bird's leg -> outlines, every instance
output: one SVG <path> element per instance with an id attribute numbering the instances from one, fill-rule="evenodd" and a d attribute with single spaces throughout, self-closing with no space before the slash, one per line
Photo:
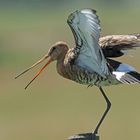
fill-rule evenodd
<path id="1" fill-rule="evenodd" d="M 92 133 L 94 138 L 98 132 L 99 128 L 107 114 L 111 106 L 111 103 L 103 90 L 102 87 L 99 87 L 100 90 L 103 96 L 104 97 L 107 104 L 107 107 L 99 122 L 96 127 L 94 131 Z"/>
<path id="2" fill-rule="evenodd" d="M 105 111 L 100 120 L 95 129 L 92 133 L 80 134 L 70 137 L 69 140 L 85 140 L 83 139 L 88 140 L 99 140 L 99 136 L 97 135 L 98 133 L 99 128 L 101 125 L 109 110 L 111 106 L 111 103 L 105 93 L 101 87 L 99 87 L 100 90 L 103 96 L 104 97 L 107 104 L 107 107 Z"/>

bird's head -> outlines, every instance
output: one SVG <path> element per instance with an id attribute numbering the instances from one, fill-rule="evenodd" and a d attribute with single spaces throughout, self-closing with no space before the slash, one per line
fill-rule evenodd
<path id="1" fill-rule="evenodd" d="M 36 66 L 42 62 L 47 59 L 48 61 L 42 68 L 37 74 L 36 72 L 36 74 L 33 78 L 28 84 L 25 88 L 26 89 L 36 78 L 50 63 L 56 60 L 64 61 L 63 60 L 68 50 L 68 47 L 66 43 L 61 41 L 59 42 L 58 42 L 53 45 L 52 46 L 49 50 L 47 54 L 42 58 L 30 67 L 25 70 L 21 73 L 15 77 L 15 79 L 17 78 L 28 71 Z"/>
<path id="2" fill-rule="evenodd" d="M 47 54 L 47 57 L 51 57 L 50 58 L 51 61 L 58 60 L 64 57 L 68 50 L 68 47 L 66 43 L 61 41 L 59 42 L 58 42 L 53 45 L 52 46 L 49 50 Z"/>

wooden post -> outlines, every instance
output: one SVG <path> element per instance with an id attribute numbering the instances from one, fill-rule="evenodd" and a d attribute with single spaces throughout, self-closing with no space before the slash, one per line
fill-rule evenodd
<path id="1" fill-rule="evenodd" d="M 85 134 L 80 134 L 69 137 L 68 140 L 99 140 L 99 135 L 94 135 L 91 133 L 83 133 Z"/>

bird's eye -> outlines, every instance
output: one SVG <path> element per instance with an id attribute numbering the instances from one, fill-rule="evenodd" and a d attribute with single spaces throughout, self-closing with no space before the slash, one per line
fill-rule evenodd
<path id="1" fill-rule="evenodd" d="M 57 48 L 55 47 L 53 47 L 52 50 L 53 51 Z"/>
<path id="2" fill-rule="evenodd" d="M 55 49 L 56 51 L 56 47 L 52 47 L 49 52 L 50 56 L 54 51 Z"/>

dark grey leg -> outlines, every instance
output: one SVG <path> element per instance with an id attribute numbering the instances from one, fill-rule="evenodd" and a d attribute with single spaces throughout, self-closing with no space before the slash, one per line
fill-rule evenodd
<path id="1" fill-rule="evenodd" d="M 99 140 L 98 132 L 99 128 L 101 125 L 109 110 L 111 106 L 111 103 L 105 93 L 101 87 L 99 88 L 103 96 L 104 97 L 107 104 L 107 107 L 105 111 L 100 120 L 95 129 L 92 133 L 86 133 L 80 134 L 73 136 L 69 137 L 69 139 L 67 140 Z"/>
<path id="2" fill-rule="evenodd" d="M 105 111 L 100 120 L 95 129 L 92 133 L 93 133 L 93 137 L 97 135 L 95 134 L 99 134 L 98 133 L 99 128 L 107 114 L 111 106 L 111 103 L 103 90 L 102 87 L 99 87 L 99 89 L 101 92 L 103 96 L 104 97 L 107 104 L 107 107 Z"/>

